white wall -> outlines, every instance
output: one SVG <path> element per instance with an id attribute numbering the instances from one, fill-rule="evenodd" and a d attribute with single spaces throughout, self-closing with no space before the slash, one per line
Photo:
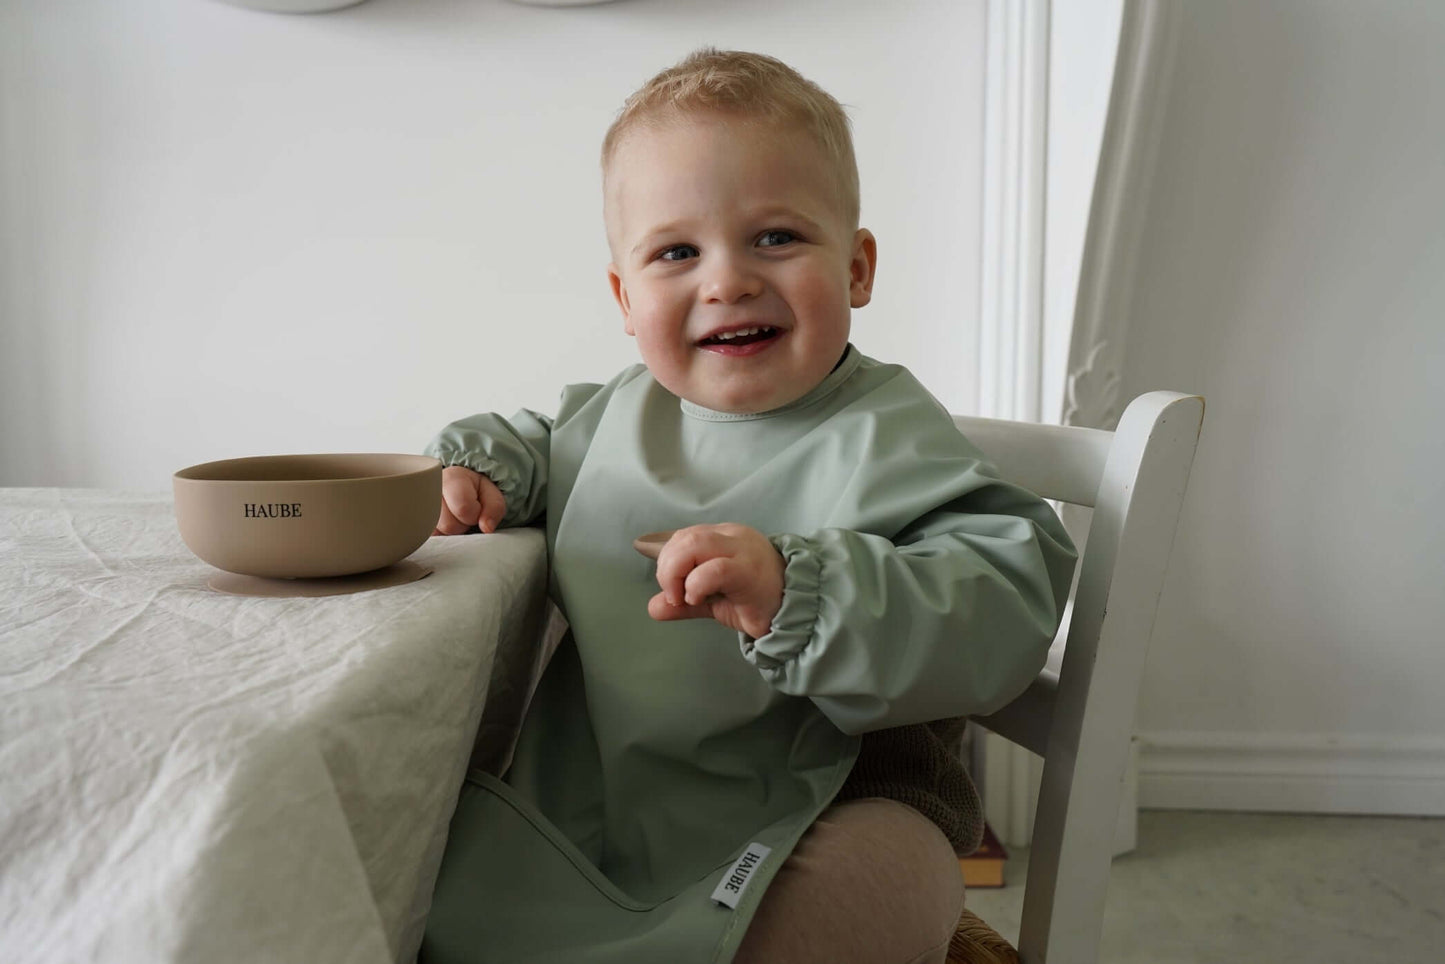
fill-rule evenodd
<path id="1" fill-rule="evenodd" d="M 1445 375 L 1445 64 L 1445 11 L 1433 0 L 1362 4 L 1348 0 L 1179 3 L 1183 29 L 1142 243 L 1123 394 L 1165 388 L 1207 395 L 1205 425 L 1159 612 L 1140 710 L 1145 745 L 1140 802 L 1150 805 L 1445 813 L 1445 591 L 1445 447 L 1439 387 Z"/>
<path id="2" fill-rule="evenodd" d="M 862 180 L 864 222 L 879 236 L 880 262 L 875 302 L 855 315 L 855 340 L 866 353 L 907 364 L 954 410 L 975 409 L 983 1 L 938 0 L 886 6 L 869 0 L 635 0 L 572 10 L 530 8 L 494 0 L 374 0 L 338 13 L 297 17 L 247 11 L 209 0 L 0 2 L 0 484 L 168 488 L 172 470 L 211 458 L 293 451 L 417 451 L 445 421 L 479 410 L 552 409 L 565 383 L 606 378 L 636 358 L 605 285 L 597 147 L 623 97 L 654 72 L 702 43 L 759 50 L 785 58 L 852 108 Z"/>

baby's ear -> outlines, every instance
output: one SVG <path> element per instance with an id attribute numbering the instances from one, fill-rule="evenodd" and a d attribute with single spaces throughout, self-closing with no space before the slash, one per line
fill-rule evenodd
<path id="1" fill-rule="evenodd" d="M 623 316 L 625 333 L 629 335 L 636 335 L 630 320 L 630 304 L 625 285 L 621 277 L 619 269 L 615 263 L 610 263 L 607 268 L 608 279 L 614 298 L 618 304 Z"/>
<path id="2" fill-rule="evenodd" d="M 850 283 L 850 307 L 861 308 L 869 303 L 876 267 L 876 239 L 868 229 L 859 229 L 855 234 L 852 258 L 849 265 Z"/>

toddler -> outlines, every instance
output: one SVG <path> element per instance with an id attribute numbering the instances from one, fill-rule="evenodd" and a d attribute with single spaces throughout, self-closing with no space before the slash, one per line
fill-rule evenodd
<path id="1" fill-rule="evenodd" d="M 421 956 L 425 962 L 616 964 L 942 962 L 964 899 L 957 855 L 974 849 L 983 828 L 977 796 L 955 756 L 962 716 L 993 711 L 1023 690 L 1042 666 L 1069 588 L 1075 552 L 1052 509 L 1032 494 L 1002 481 L 907 370 L 864 357 L 849 344 L 850 312 L 871 300 L 876 239 L 859 225 L 859 187 L 847 120 L 835 99 L 769 56 L 704 49 L 655 77 L 628 100 L 604 141 L 602 161 L 610 286 L 643 361 L 604 384 L 567 387 L 555 415 L 475 416 L 449 425 L 427 449 L 445 464 L 439 534 L 545 522 L 555 600 L 571 625 L 540 681 L 505 779 L 471 773 L 453 819 Z M 633 551 L 636 536 L 675 530 L 654 562 Z"/>

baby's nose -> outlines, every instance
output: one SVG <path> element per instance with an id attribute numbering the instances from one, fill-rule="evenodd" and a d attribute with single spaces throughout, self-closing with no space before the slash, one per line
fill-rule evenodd
<path id="1" fill-rule="evenodd" d="M 711 303 L 732 304 L 748 297 L 754 297 L 762 292 L 763 284 L 761 277 L 735 258 L 719 257 L 710 265 L 700 292 L 704 301 Z"/>

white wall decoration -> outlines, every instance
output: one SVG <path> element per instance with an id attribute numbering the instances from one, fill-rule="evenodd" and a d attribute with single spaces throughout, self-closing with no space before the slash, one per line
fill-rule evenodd
<path id="1" fill-rule="evenodd" d="M 551 7 L 563 7 L 593 5 L 604 3 L 615 2 L 615 0 L 511 0 L 514 2 L 530 6 Z"/>
<path id="2" fill-rule="evenodd" d="M 987 62 L 985 87 L 982 268 L 980 282 L 980 414 L 986 417 L 1038 420 L 1040 413 L 1040 394 L 1044 227 L 1044 180 L 1047 145 L 1047 123 L 1049 0 L 991 0 L 987 8 Z"/>
<path id="3" fill-rule="evenodd" d="M 1039 420 L 1041 398 L 1045 164 L 1047 152 L 1048 38 L 1051 0 L 990 0 L 987 6 L 985 97 L 982 193 L 983 213 L 980 286 L 979 415 L 996 418 Z M 1029 841 L 1040 762 L 1029 752 L 989 733 L 973 744 L 971 769 L 982 790 L 986 818 L 1007 845 L 1024 845 Z"/>
<path id="4" fill-rule="evenodd" d="M 290 13 L 312 13 L 327 12 L 353 6 L 364 2 L 364 0 L 222 0 L 231 5 L 269 12 Z"/>

